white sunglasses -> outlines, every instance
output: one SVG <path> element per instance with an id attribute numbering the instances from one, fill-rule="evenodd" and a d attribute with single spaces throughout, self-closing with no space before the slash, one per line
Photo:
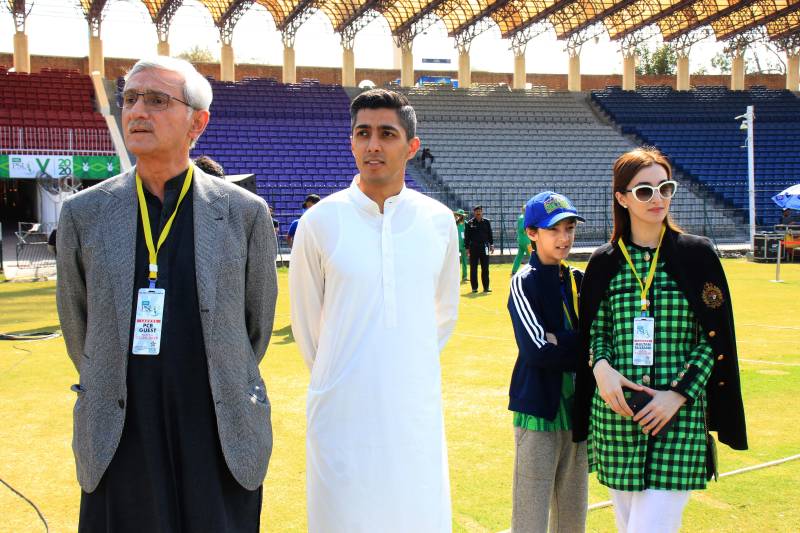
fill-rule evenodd
<path id="1" fill-rule="evenodd" d="M 651 201 L 657 191 L 661 198 L 666 199 L 671 199 L 677 191 L 678 183 L 673 180 L 669 180 L 654 186 L 647 184 L 643 184 L 636 186 L 631 189 L 625 189 L 625 192 L 631 192 L 636 200 L 645 203 Z"/>

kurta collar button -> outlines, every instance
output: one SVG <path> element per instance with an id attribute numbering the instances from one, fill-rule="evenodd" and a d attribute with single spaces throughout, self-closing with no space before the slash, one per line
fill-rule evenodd
<path id="1" fill-rule="evenodd" d="M 720 381 L 718 384 L 719 387 L 723 387 L 725 384 L 725 382 L 724 381 Z"/>
<path id="2" fill-rule="evenodd" d="M 716 336 L 716 331 L 712 330 L 710 332 L 709 330 L 708 336 L 712 338 Z"/>
<path id="3" fill-rule="evenodd" d="M 724 354 L 720 354 L 717 356 L 717 360 L 721 361 L 724 360 L 725 357 Z"/>

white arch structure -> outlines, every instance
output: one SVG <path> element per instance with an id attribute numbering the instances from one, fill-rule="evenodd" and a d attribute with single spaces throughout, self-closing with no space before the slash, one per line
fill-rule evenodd
<path id="1" fill-rule="evenodd" d="M 354 48 L 356 34 L 378 16 L 384 18 L 401 55 L 401 85 L 414 85 L 413 42 L 415 37 L 438 20 L 443 23 L 459 52 L 459 78 L 461 86 L 471 85 L 470 46 L 475 37 L 491 28 L 498 28 L 501 36 L 510 40 L 515 59 L 514 88 L 523 88 L 525 83 L 524 58 L 526 43 L 551 27 L 557 38 L 565 43 L 569 54 L 569 90 L 580 90 L 580 51 L 583 45 L 603 33 L 619 44 L 623 59 L 623 88 L 635 89 L 636 46 L 658 33 L 679 54 L 677 85 L 682 91 L 689 88 L 688 57 L 692 44 L 711 36 L 724 43 L 732 59 L 731 89 L 744 89 L 744 54 L 748 46 L 768 40 L 785 52 L 787 59 L 786 87 L 797 92 L 800 81 L 800 0 L 193 0 L 207 10 L 220 36 L 220 79 L 231 82 L 235 77 L 232 39 L 236 22 L 256 4 L 262 5 L 272 18 L 283 40 L 283 82 L 296 82 L 294 44 L 298 29 L 315 13 L 322 12 L 340 38 L 343 50 L 342 77 L 344 86 L 356 86 Z M 78 0 L 89 32 L 89 68 L 104 76 L 103 42 L 99 37 L 103 16 L 115 0 Z M 186 0 L 140 0 L 156 29 L 158 54 L 169 54 L 169 31 L 174 15 Z M 32 0 L 7 0 L 6 4 L 14 19 L 14 66 L 17 71 L 30 72 L 30 66 L 25 20 L 32 7 Z"/>

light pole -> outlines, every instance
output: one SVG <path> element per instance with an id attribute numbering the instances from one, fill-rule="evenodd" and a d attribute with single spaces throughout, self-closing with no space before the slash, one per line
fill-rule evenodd
<path id="1" fill-rule="evenodd" d="M 755 179 L 754 156 L 754 105 L 747 106 L 746 114 L 735 117 L 736 120 L 743 120 L 740 129 L 747 131 L 746 145 L 748 158 L 748 187 L 749 209 L 749 229 L 751 253 L 754 253 L 754 240 L 756 224 L 755 219 Z"/>

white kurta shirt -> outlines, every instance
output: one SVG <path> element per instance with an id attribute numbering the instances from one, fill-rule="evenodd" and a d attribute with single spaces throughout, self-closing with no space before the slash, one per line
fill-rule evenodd
<path id="1" fill-rule="evenodd" d="M 440 352 L 455 326 L 459 296 L 458 245 L 457 231 L 451 211 L 436 201 L 408 188 L 385 201 L 384 212 L 357 187 L 358 175 L 349 188 L 323 199 L 301 218 L 294 241 L 289 272 L 292 328 L 294 337 L 311 372 L 307 404 L 307 464 L 308 526 L 310 532 L 426 533 L 452 531 L 447 454 L 442 414 Z"/>

